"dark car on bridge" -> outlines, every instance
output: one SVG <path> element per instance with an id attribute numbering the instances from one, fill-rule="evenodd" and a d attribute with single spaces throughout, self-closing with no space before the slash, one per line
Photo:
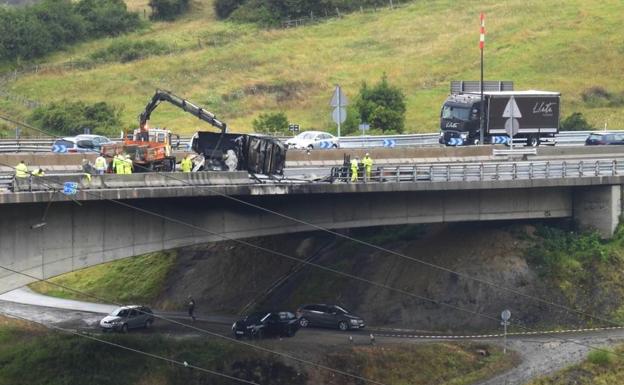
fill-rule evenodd
<path id="1" fill-rule="evenodd" d="M 346 331 L 352 329 L 361 329 L 365 327 L 365 321 L 360 317 L 353 314 L 344 308 L 338 305 L 316 304 L 309 304 L 299 308 L 296 313 L 301 327 L 317 326 L 322 327 L 337 328 L 342 331 Z"/>
<path id="2" fill-rule="evenodd" d="M 299 328 L 298 320 L 293 313 L 286 311 L 266 311 L 262 312 L 255 312 L 242 319 L 235 322 L 232 326 L 232 331 L 236 340 L 244 337 L 251 338 L 262 338 L 266 336 L 282 336 L 291 337 L 295 335 Z"/>
<path id="3" fill-rule="evenodd" d="M 103 331 L 115 331 L 128 332 L 129 329 L 140 328 L 150 328 L 155 320 L 151 309 L 145 306 L 140 306 L 134 305 L 132 306 L 124 306 L 116 309 L 100 321 L 100 326 Z"/>
<path id="4" fill-rule="evenodd" d="M 624 133 L 617 133 L 599 132 L 591 133 L 585 141 L 585 145 L 624 145 Z"/>

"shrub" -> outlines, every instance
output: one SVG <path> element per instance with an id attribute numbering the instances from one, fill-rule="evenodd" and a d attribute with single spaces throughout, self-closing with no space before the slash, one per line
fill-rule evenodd
<path id="1" fill-rule="evenodd" d="M 405 111 L 406 113 L 405 97 L 403 93 L 399 88 L 391 86 L 388 82 L 386 74 L 384 74 L 380 82 L 370 89 L 365 82 L 362 84 L 356 105 L 360 115 L 360 121 L 368 123 L 373 130 L 378 129 L 387 134 L 392 133 L 400 134 L 404 131 Z"/>
<path id="2" fill-rule="evenodd" d="M 593 128 L 585 119 L 582 113 L 578 112 L 574 112 L 561 121 L 560 125 L 560 129 L 564 131 L 575 131 L 592 130 Z"/>
<path id="3" fill-rule="evenodd" d="M 83 133 L 84 128 L 87 127 L 94 133 L 105 135 L 117 133 L 122 128 L 120 117 L 121 110 L 104 102 L 100 102 L 92 104 L 87 104 L 83 102 L 71 102 L 64 100 L 60 102 L 54 102 L 34 110 L 29 119 L 31 123 L 41 128 L 52 130 L 61 135 L 75 135 Z"/>
<path id="4" fill-rule="evenodd" d="M 97 61 L 109 62 L 118 61 L 123 63 L 136 60 L 153 55 L 160 55 L 171 52 L 167 45 L 153 40 L 139 41 L 134 41 L 124 39 L 114 41 L 107 47 L 91 54 L 90 59 Z"/>
<path id="5" fill-rule="evenodd" d="M 150 0 L 148 4 L 152 11 L 150 18 L 153 20 L 174 20 L 178 16 L 184 13 L 188 10 L 189 6 L 189 0 Z"/>
<path id="6" fill-rule="evenodd" d="M 89 38 L 105 36 L 115 36 L 137 28 L 140 24 L 138 15 L 128 12 L 125 3 L 121 0 L 82 0 L 75 2 L 68 0 L 44 0 L 35 5 L 17 8 L 6 8 L 0 7 L 0 57 L 5 60 L 33 59 L 63 48 L 65 46 Z"/>
<path id="7" fill-rule="evenodd" d="M 215 10 L 217 17 L 221 19 L 225 19 L 229 17 L 238 7 L 245 3 L 245 0 L 215 0 L 214 5 Z"/>
<path id="8" fill-rule="evenodd" d="M 614 355 L 612 352 L 604 350 L 592 350 L 588 355 L 588 361 L 594 365 L 603 366 L 607 366 L 613 363 L 615 359 Z"/>
<path id="9" fill-rule="evenodd" d="M 289 124 L 287 116 L 282 112 L 277 113 L 261 113 L 257 118 L 253 120 L 252 124 L 254 129 L 257 133 L 274 134 L 289 134 L 288 127 Z"/>

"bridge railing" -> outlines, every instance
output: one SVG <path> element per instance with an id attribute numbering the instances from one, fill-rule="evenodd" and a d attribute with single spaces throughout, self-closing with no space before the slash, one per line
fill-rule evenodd
<path id="1" fill-rule="evenodd" d="M 386 182 L 416 182 L 489 181 L 527 179 L 569 178 L 624 175 L 624 159 L 603 159 L 599 160 L 545 161 L 462 163 L 444 164 L 427 164 L 408 166 L 386 166 L 374 168 L 371 173 L 370 178 L 366 176 L 363 168 L 359 168 L 357 182 L 381 183 Z M 332 168 L 330 179 L 333 182 L 351 182 L 352 174 L 349 167 L 342 166 Z"/>

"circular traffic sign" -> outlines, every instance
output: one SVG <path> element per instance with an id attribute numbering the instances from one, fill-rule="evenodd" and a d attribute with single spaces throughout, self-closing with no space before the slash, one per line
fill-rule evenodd
<path id="1" fill-rule="evenodd" d="M 510 118 L 505 121 L 505 130 L 508 135 L 508 136 L 512 137 L 516 135 L 518 133 L 520 126 L 518 119 L 512 118 Z"/>
<path id="2" fill-rule="evenodd" d="M 509 310 L 505 310 L 501 312 L 501 317 L 503 321 L 508 321 L 510 319 L 511 315 L 511 311 Z"/>

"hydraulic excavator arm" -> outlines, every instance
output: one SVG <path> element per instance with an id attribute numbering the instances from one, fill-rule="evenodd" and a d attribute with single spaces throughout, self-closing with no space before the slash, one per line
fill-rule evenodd
<path id="1" fill-rule="evenodd" d="M 169 102 L 175 106 L 180 108 L 217 128 L 221 130 L 221 133 L 227 133 L 227 124 L 217 119 L 217 117 L 212 113 L 202 108 L 197 106 L 191 102 L 175 95 L 168 91 L 158 89 L 139 117 L 139 126 L 141 131 L 145 130 L 146 125 L 150 118 L 151 114 L 159 104 L 163 101 Z"/>

